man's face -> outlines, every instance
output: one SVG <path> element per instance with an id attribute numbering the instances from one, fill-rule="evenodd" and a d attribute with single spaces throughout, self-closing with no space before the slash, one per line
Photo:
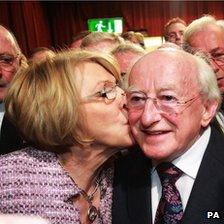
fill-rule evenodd
<path id="1" fill-rule="evenodd" d="M 189 39 L 188 42 L 190 46 L 194 49 L 199 50 L 203 52 L 208 55 L 211 59 L 211 65 L 216 75 L 218 83 L 219 88 L 222 94 L 223 92 L 224 94 L 224 29 L 218 26 L 214 25 L 208 25 L 203 29 L 199 31 L 194 33 Z"/>
<path id="2" fill-rule="evenodd" d="M 123 75 L 125 75 L 134 64 L 141 56 L 140 54 L 129 51 L 125 52 L 119 52 L 114 55 L 118 62 L 120 67 L 121 73 Z"/>
<path id="3" fill-rule="evenodd" d="M 170 42 L 174 43 L 179 46 L 182 46 L 183 42 L 183 35 L 184 31 L 186 28 L 186 26 L 184 24 L 180 23 L 175 23 L 171 24 L 168 28 L 167 33 L 167 40 Z"/>
<path id="4" fill-rule="evenodd" d="M 189 55 L 183 52 L 168 52 L 163 50 L 159 50 L 145 56 L 136 63 L 133 68 L 130 75 L 129 82 L 130 86 L 127 94 L 129 114 L 129 119 L 133 135 L 147 157 L 152 158 L 155 162 L 170 161 L 179 156 L 189 148 L 196 140 L 199 137 L 202 126 L 207 126 L 209 121 L 205 120 L 207 109 L 202 102 L 196 80 L 197 70 L 193 60 Z M 142 103 L 141 95 L 140 91 L 145 93 L 149 97 L 142 108 L 131 108 L 131 101 L 135 106 Z M 166 105 L 170 105 L 171 109 L 165 108 L 158 108 L 158 104 L 152 98 L 159 99 L 162 104 Z M 183 102 L 188 102 L 178 106 L 174 106 L 176 101 Z"/>
<path id="5" fill-rule="evenodd" d="M 1 102 L 4 98 L 7 92 L 8 86 L 10 83 L 15 73 L 19 66 L 19 59 L 18 59 L 16 47 L 13 41 L 8 35 L 8 33 L 0 31 L 0 100 Z"/>

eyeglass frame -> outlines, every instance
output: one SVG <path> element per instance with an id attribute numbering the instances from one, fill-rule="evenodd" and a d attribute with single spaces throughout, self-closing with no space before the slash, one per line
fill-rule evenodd
<path id="1" fill-rule="evenodd" d="M 210 61 L 211 59 L 212 61 L 217 67 L 223 71 L 224 71 L 224 54 L 223 56 L 223 60 L 222 58 L 223 61 L 218 60 L 218 59 L 212 56 L 209 57 Z M 220 64 L 216 61 L 222 62 L 222 64 Z"/>
<path id="2" fill-rule="evenodd" d="M 211 65 L 211 61 L 220 69 L 223 71 L 224 71 L 224 53 L 222 54 L 219 53 L 219 56 L 214 56 L 213 57 L 211 53 L 207 52 L 205 52 L 199 49 L 199 50 L 190 46 L 189 44 L 185 44 L 185 47 L 184 45 L 185 50 L 193 54 L 198 55 L 203 58 L 204 58 L 207 63 Z M 220 64 L 216 61 L 222 62 L 222 64 Z M 221 59 L 221 60 L 219 59 L 220 57 Z M 222 50 L 224 51 L 224 49 Z M 221 55 L 221 58 L 220 56 Z"/>
<path id="3" fill-rule="evenodd" d="M 91 95 L 85 97 L 84 100 L 85 98 L 84 102 L 88 101 L 89 100 L 94 100 L 92 99 L 96 97 L 100 97 L 104 98 L 105 102 L 107 103 L 106 99 L 110 102 L 114 100 L 115 98 L 116 100 L 117 94 L 117 90 L 116 90 L 118 86 L 119 85 L 115 83 L 115 84 L 111 82 L 112 83 L 110 84 L 114 84 L 109 91 L 105 91 L 105 89 L 103 89 Z M 107 96 L 108 92 L 109 94 L 112 93 L 113 90 L 115 95 L 112 98 Z M 104 83 L 106 84 L 107 83 L 111 83 L 109 82 Z M 105 94 L 105 96 L 102 95 Z M 105 88 L 105 85 L 104 86 Z"/>
<path id="4" fill-rule="evenodd" d="M 187 106 L 190 106 L 200 95 L 201 97 L 201 92 L 200 92 L 193 97 L 189 99 L 184 101 L 180 100 L 177 100 L 175 103 L 177 104 L 173 107 L 168 106 L 170 105 L 165 105 L 165 107 L 170 107 L 171 111 L 173 108 L 174 112 L 175 113 L 168 113 L 168 112 L 161 109 L 161 103 L 159 104 L 157 103 L 162 101 L 157 98 L 149 97 L 146 92 L 140 91 L 126 91 L 127 101 L 127 106 L 128 110 L 130 110 L 129 106 L 129 102 L 128 95 L 133 93 L 142 94 L 145 96 L 145 101 L 143 105 L 141 106 L 136 106 L 136 108 L 132 108 L 132 109 L 137 110 L 143 110 L 145 106 L 148 99 L 152 100 L 152 101 L 156 108 L 160 113 L 168 114 L 169 115 L 176 114 L 176 115 L 181 113 L 188 107 L 186 107 L 182 110 L 177 112 L 175 111 L 175 107 L 183 106 L 191 102 L 192 103 Z M 138 107 L 140 108 L 137 108 Z"/>
<path id="5" fill-rule="evenodd" d="M 15 64 L 14 66 L 16 59 L 18 59 L 20 57 L 21 53 L 17 53 L 16 56 L 12 54 L 9 54 L 4 53 L 0 54 L 0 66 L 4 71 L 11 72 L 15 69 Z M 2 61 L 1 56 L 2 56 L 5 55 L 9 56 L 13 58 L 12 60 L 14 61 L 10 62 L 6 62 L 8 63 L 3 62 L 3 59 Z M 11 67 L 9 69 L 5 68 L 7 67 Z"/>

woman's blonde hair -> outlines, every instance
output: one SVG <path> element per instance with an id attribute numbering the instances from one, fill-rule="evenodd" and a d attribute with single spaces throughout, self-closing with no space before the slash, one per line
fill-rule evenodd
<path id="1" fill-rule="evenodd" d="M 53 58 L 40 63 L 34 64 L 25 70 L 17 73 L 12 82 L 5 100 L 6 115 L 18 128 L 26 141 L 27 141 L 38 146 L 43 146 L 47 148 L 52 148 L 60 146 L 71 146 L 77 144 L 84 144 L 85 139 L 77 133 L 77 129 L 81 126 L 85 116 L 79 106 L 80 102 L 79 87 L 76 80 L 76 67 L 80 65 L 80 63 L 91 62 L 97 63 L 103 67 L 113 75 L 118 80 L 120 79 L 120 75 L 118 65 L 112 56 L 93 52 L 83 51 L 65 51 L 60 53 Z"/>

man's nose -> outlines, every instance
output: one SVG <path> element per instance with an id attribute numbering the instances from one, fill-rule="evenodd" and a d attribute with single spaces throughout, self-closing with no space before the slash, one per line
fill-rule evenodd
<path id="1" fill-rule="evenodd" d="M 182 36 L 180 33 L 176 33 L 176 40 L 180 40 Z"/>
<path id="2" fill-rule="evenodd" d="M 154 101 L 149 99 L 148 99 L 145 104 L 145 106 L 141 116 L 141 125 L 144 127 L 148 127 L 154 123 L 155 123 L 161 120 L 161 115 L 159 111 L 155 105 Z"/>

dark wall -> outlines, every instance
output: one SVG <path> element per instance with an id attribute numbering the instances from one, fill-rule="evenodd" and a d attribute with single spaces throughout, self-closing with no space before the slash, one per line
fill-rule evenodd
<path id="1" fill-rule="evenodd" d="M 87 29 L 87 19 L 93 18 L 123 17 L 124 23 L 124 31 L 132 29 L 144 28 L 147 29 L 150 36 L 160 36 L 164 25 L 170 18 L 178 16 L 188 22 L 205 14 L 210 14 L 214 15 L 219 19 L 224 18 L 224 1 L 142 1 L 82 1 L 76 1 L 66 2 L 58 1 L 54 2 L 38 1 L 24 1 L 16 2 L 10 1 L 6 2 L 0 2 L 0 23 L 10 28 L 15 34 L 22 49 L 27 56 L 30 52 L 30 50 L 38 46 L 52 47 L 57 48 L 62 48 L 68 45 L 71 41 L 74 34 Z"/>

